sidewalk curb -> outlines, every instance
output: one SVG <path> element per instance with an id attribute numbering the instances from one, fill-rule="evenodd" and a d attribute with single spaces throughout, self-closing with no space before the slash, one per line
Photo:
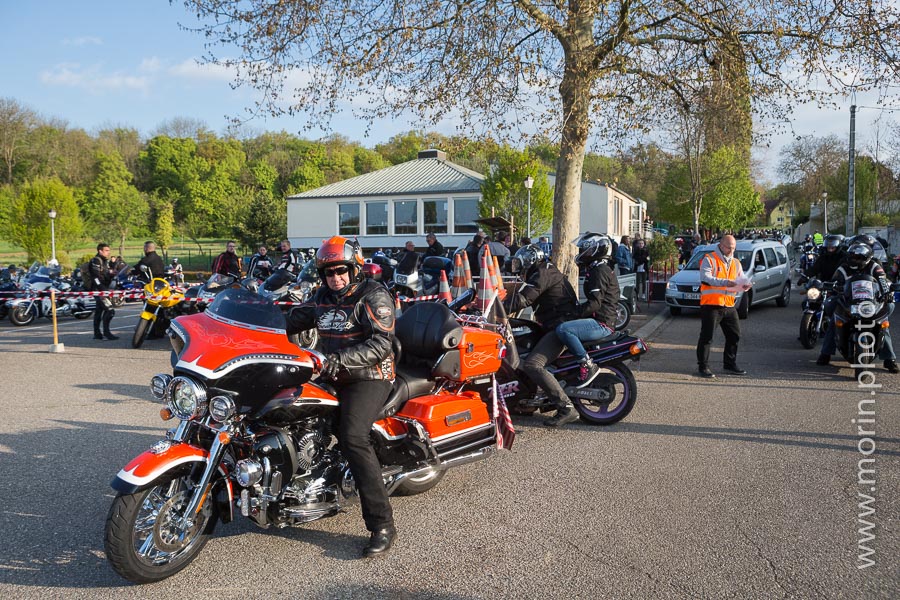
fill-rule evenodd
<path id="1" fill-rule="evenodd" d="M 640 338 L 648 338 L 660 327 L 671 318 L 669 311 L 665 310 L 658 314 L 636 331 L 633 335 Z"/>

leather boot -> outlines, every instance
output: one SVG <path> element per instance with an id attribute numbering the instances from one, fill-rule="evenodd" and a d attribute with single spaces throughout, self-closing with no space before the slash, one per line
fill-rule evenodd
<path id="1" fill-rule="evenodd" d="M 380 556 L 386 554 L 391 548 L 396 537 L 397 533 L 395 526 L 391 526 L 386 528 L 381 529 L 371 532 L 370 540 L 363 552 L 363 556 L 367 558 Z"/>
<path id="2" fill-rule="evenodd" d="M 94 334 L 93 339 L 98 340 L 104 340 L 101 330 L 101 320 L 102 318 L 101 313 L 95 312 L 94 315 L 93 322 Z"/>
<path id="3" fill-rule="evenodd" d="M 103 322 L 104 336 L 109 340 L 116 340 L 120 338 L 110 332 L 110 323 L 113 317 L 113 311 L 109 310 L 103 315 Z"/>
<path id="4" fill-rule="evenodd" d="M 554 416 L 544 421 L 544 425 L 551 427 L 558 427 L 578 420 L 579 416 L 573 405 L 566 405 L 565 407 L 559 408 Z"/>

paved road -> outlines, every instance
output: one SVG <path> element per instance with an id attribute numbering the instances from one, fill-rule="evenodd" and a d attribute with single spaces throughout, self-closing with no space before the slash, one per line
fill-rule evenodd
<path id="1" fill-rule="evenodd" d="M 122 465 L 161 436 L 164 426 L 146 388 L 151 375 L 169 368 L 165 342 L 151 340 L 143 350 L 131 350 L 128 338 L 137 313 L 132 305 L 112 322 L 125 335 L 116 343 L 90 340 L 90 323 L 67 320 L 60 325 L 65 354 L 48 354 L 49 330 L 46 325 L 19 328 L 0 323 L 0 355 L 8 387 L 0 397 L 0 598 L 180 598 L 184 597 L 419 598 L 454 600 L 489 598 L 875 598 L 900 596 L 898 513 L 900 437 L 899 379 L 876 373 L 884 386 L 876 396 L 876 469 L 874 567 L 857 570 L 858 438 L 854 424 L 859 400 L 872 399 L 855 388 L 847 369 L 815 367 L 813 351 L 802 351 L 795 337 L 800 313 L 796 300 L 790 308 L 761 307 L 745 322 L 740 361 L 752 374 L 746 378 L 722 377 L 711 383 L 694 377 L 694 347 L 700 322 L 694 315 L 667 321 L 651 339 L 652 348 L 641 364 L 638 405 L 626 421 L 608 429 L 575 425 L 558 432 L 544 430 L 536 419 L 518 418 L 516 449 L 451 472 L 437 488 L 422 496 L 393 500 L 401 537 L 391 556 L 369 562 L 356 559 L 364 540 L 359 509 L 297 529 L 261 531 L 242 521 L 222 527 L 193 566 L 167 581 L 144 587 L 126 586 L 104 562 L 102 527 L 111 498 L 108 482 Z"/>

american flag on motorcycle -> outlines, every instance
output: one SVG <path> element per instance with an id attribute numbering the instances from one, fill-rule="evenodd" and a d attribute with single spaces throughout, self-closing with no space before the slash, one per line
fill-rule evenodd
<path id="1" fill-rule="evenodd" d="M 493 417 L 495 422 L 496 432 L 496 440 L 498 449 L 511 449 L 516 435 L 510 415 L 507 406 L 503 397 L 499 392 L 496 377 L 493 377 L 492 387 L 493 405 Z"/>

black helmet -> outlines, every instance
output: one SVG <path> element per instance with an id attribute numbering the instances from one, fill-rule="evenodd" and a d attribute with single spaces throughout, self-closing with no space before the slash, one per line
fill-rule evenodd
<path id="1" fill-rule="evenodd" d="M 859 234 L 851 239 L 850 242 L 852 245 L 858 243 L 867 245 L 869 248 L 874 249 L 876 243 L 876 239 L 872 235 L 866 234 Z"/>
<path id="2" fill-rule="evenodd" d="M 874 254 L 873 249 L 864 243 L 854 243 L 847 249 L 847 262 L 848 266 L 851 270 L 858 271 L 863 269 L 872 261 Z"/>
<path id="3" fill-rule="evenodd" d="M 830 234 L 825 236 L 823 246 L 828 252 L 832 253 L 837 252 L 841 245 L 841 243 L 843 238 L 844 237 L 836 234 Z"/>
<path id="4" fill-rule="evenodd" d="M 534 265 L 547 259 L 545 252 L 536 244 L 532 244 L 519 249 L 511 261 L 510 269 L 512 273 L 526 272 Z"/>
<path id="5" fill-rule="evenodd" d="M 576 264 L 580 266 L 587 266 L 607 256 L 611 245 L 611 240 L 607 235 L 597 233 L 587 232 L 572 241 L 577 247 L 579 252 L 575 259 Z"/>

